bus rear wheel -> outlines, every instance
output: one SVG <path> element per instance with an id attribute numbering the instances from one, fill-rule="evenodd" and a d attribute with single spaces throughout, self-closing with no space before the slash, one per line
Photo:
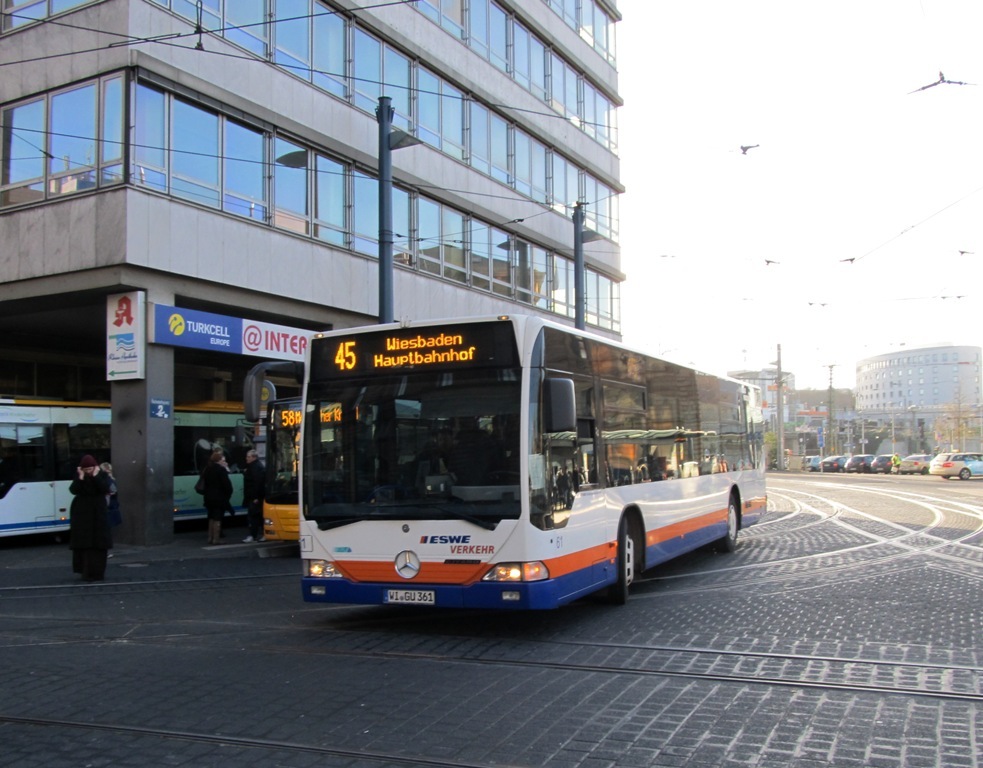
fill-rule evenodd
<path id="1" fill-rule="evenodd" d="M 635 577 L 637 558 L 640 552 L 640 545 L 636 538 L 636 526 L 631 525 L 627 516 L 622 516 L 618 527 L 617 574 L 617 581 L 608 588 L 608 601 L 615 605 L 623 605 L 627 603 L 630 586 Z"/>

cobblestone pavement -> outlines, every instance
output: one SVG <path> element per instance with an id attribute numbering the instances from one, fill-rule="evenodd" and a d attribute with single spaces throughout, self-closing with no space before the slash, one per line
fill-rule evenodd
<path id="1" fill-rule="evenodd" d="M 0 542 L 0 764 L 7 766 L 439 766 L 585 768 L 616 766 L 981 766 L 983 685 L 981 581 L 983 574 L 983 483 L 945 483 L 932 478 L 814 477 L 783 472 L 769 477 L 769 513 L 761 524 L 743 532 L 736 554 L 698 552 L 647 573 L 620 609 L 589 598 L 555 612 L 523 614 L 302 604 L 298 562 L 287 547 L 264 545 L 203 546 L 201 532 L 179 535 L 173 545 L 149 549 L 117 547 L 103 584 L 75 582 L 66 547 L 45 542 Z"/>

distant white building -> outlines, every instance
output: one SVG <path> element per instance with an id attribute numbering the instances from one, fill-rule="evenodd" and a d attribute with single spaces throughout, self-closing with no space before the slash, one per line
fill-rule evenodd
<path id="1" fill-rule="evenodd" d="M 983 434 L 983 396 L 981 392 L 981 348 L 977 346 L 942 345 L 886 353 L 858 361 L 856 368 L 856 407 L 859 416 L 883 424 L 888 424 L 924 441 L 926 446 L 976 449 Z"/>

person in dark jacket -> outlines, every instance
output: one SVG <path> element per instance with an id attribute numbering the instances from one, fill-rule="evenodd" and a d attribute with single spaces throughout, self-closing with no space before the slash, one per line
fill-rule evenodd
<path id="1" fill-rule="evenodd" d="M 245 456 L 246 463 L 243 473 L 243 497 L 242 504 L 246 508 L 249 533 L 243 542 L 261 542 L 265 540 L 263 533 L 263 501 L 265 497 L 265 466 L 255 450 L 249 450 Z"/>
<path id="2" fill-rule="evenodd" d="M 77 468 L 77 476 L 72 482 L 69 490 L 74 496 L 70 509 L 70 545 L 73 557 L 73 571 L 80 574 L 84 581 L 98 581 L 104 579 L 108 550 L 113 546 L 107 510 L 107 498 L 110 486 L 108 476 L 101 471 L 98 463 L 92 455 L 84 455 Z"/>
<path id="3" fill-rule="evenodd" d="M 212 453 L 208 463 L 202 472 L 202 480 L 204 487 L 203 497 L 208 519 L 208 544 L 222 544 L 222 520 L 226 510 L 230 505 L 233 489 L 224 453 L 221 448 L 215 448 Z"/>

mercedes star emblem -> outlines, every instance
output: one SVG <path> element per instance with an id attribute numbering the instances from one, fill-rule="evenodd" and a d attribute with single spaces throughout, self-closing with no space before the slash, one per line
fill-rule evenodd
<path id="1" fill-rule="evenodd" d="M 403 579 L 412 579 L 420 572 L 420 559 L 413 551 L 405 550 L 396 555 L 394 563 L 396 571 Z"/>

